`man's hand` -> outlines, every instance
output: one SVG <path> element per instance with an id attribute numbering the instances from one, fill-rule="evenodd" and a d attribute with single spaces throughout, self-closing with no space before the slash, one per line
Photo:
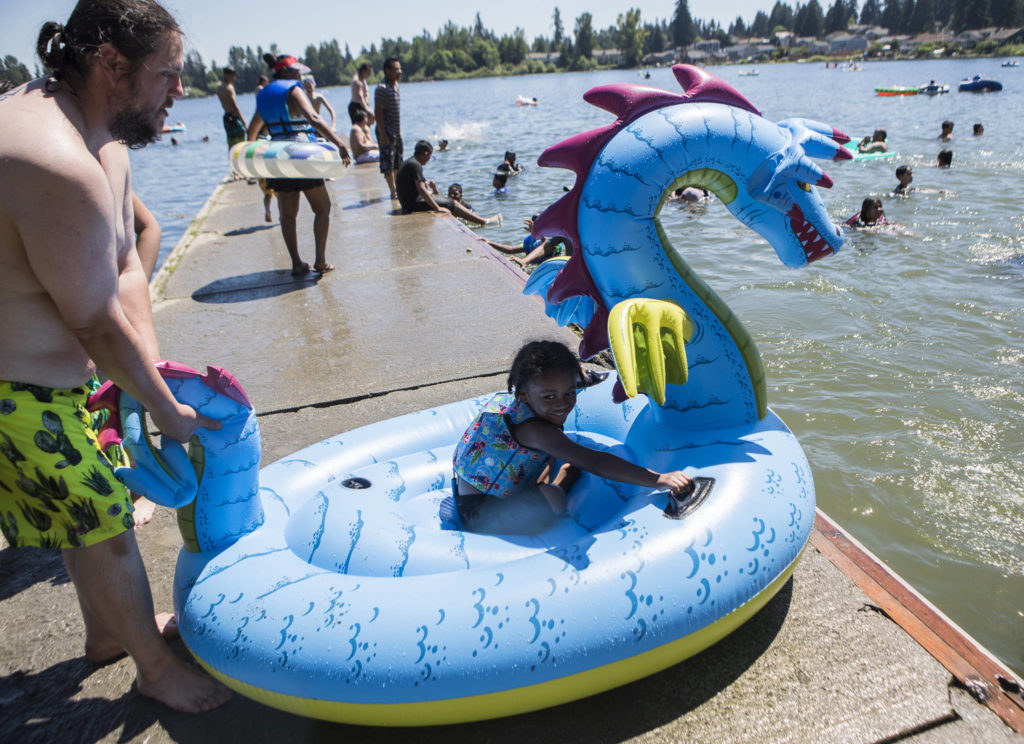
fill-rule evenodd
<path id="1" fill-rule="evenodd" d="M 446 208 L 438 206 L 437 211 L 436 209 L 436 214 L 441 215 L 449 215 L 452 213 Z"/>
<path id="2" fill-rule="evenodd" d="M 157 414 L 151 411 L 150 416 L 157 429 L 170 438 L 183 443 L 188 442 L 198 428 L 205 428 L 211 430 L 219 430 L 222 426 L 220 421 L 201 414 L 190 406 L 176 402 L 174 411 L 167 414 Z"/>

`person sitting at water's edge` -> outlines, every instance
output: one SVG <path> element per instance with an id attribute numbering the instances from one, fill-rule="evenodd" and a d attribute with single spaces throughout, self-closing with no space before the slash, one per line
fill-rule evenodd
<path id="1" fill-rule="evenodd" d="M 425 140 L 421 140 L 416 143 L 413 156 L 404 162 L 395 177 L 397 196 L 404 214 L 426 211 L 431 211 L 441 214 L 454 214 L 460 218 L 478 225 L 483 225 L 499 221 L 501 217 L 500 213 L 489 218 L 482 217 L 467 209 L 460 203 L 448 198 L 438 196 L 438 191 L 435 183 L 425 178 L 422 167 L 430 161 L 434 146 Z"/>
<path id="2" fill-rule="evenodd" d="M 880 199 L 872 197 L 868 197 L 863 200 L 861 210 L 856 214 L 849 218 L 844 224 L 850 227 L 859 228 L 890 224 L 884 215 L 884 208 Z"/>
<path id="3" fill-rule="evenodd" d="M 887 133 L 885 129 L 876 129 L 871 137 L 864 137 L 858 145 L 858 151 L 861 153 L 887 152 L 888 148 L 886 141 Z"/>
<path id="4" fill-rule="evenodd" d="M 362 110 L 357 110 L 354 114 L 354 121 L 349 136 L 349 144 L 356 164 L 377 162 L 380 156 L 378 144 L 373 140 L 370 130 L 367 113 Z"/>
<path id="5" fill-rule="evenodd" d="M 489 247 L 502 253 L 509 254 L 524 253 L 525 255 L 521 257 L 513 255 L 511 260 L 522 268 L 534 263 L 540 263 L 559 254 L 564 250 L 566 255 L 572 256 L 571 244 L 562 237 L 546 237 L 534 238 L 532 234 L 534 222 L 540 216 L 536 213 L 532 218 L 523 220 L 524 227 L 527 233 L 519 246 L 509 245 L 490 240 L 486 240 Z"/>

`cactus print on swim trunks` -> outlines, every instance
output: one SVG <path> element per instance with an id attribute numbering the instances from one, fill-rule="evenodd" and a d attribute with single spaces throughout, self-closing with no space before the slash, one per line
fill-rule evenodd
<path id="1" fill-rule="evenodd" d="M 87 546 L 115 536 L 134 526 L 131 500 L 126 488 L 113 476 L 113 462 L 99 449 L 91 413 L 85 409 L 89 391 L 86 385 L 70 389 L 54 389 L 24 383 L 0 381 L 0 530 L 10 545 L 64 548 Z"/>

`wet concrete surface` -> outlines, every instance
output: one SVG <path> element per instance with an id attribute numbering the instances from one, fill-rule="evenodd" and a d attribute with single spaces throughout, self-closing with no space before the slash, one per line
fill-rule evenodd
<path id="1" fill-rule="evenodd" d="M 220 709 L 200 715 L 179 714 L 135 692 L 130 659 L 96 667 L 82 656 L 83 630 L 75 594 L 57 552 L 0 547 L 0 742 L 164 742 L 377 741 L 810 742 L 1024 742 L 956 683 L 947 671 L 884 614 L 814 547 L 808 547 L 790 582 L 747 624 L 705 652 L 654 676 L 590 698 L 548 710 L 482 723 L 401 730 L 324 723 L 277 711 L 237 695 Z M 241 380 L 260 415 L 264 465 L 334 434 L 390 417 L 504 388 L 509 357 L 526 340 L 543 337 L 574 341 L 572 334 L 546 318 L 537 299 L 522 297 L 516 277 L 452 218 L 394 215 L 376 169 L 358 168 L 329 185 L 335 203 L 328 259 L 338 267 L 335 272 L 292 279 L 277 225 L 265 229 L 259 191 L 241 181 L 218 189 L 155 283 L 154 313 L 163 355 L 201 369 L 209 363 L 225 366 Z M 154 520 L 136 531 L 158 609 L 168 609 L 180 537 L 172 510 L 158 508 Z M 312 260 L 311 219 L 304 205 L 298 230 L 304 258 Z M 175 652 L 188 659 L 183 643 L 174 641 Z"/>

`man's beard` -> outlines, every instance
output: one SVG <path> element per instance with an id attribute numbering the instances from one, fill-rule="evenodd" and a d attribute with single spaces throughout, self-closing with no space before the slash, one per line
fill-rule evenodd
<path id="1" fill-rule="evenodd" d="M 137 80 L 133 80 L 129 98 L 114 116 L 109 128 L 112 135 L 130 149 L 140 149 L 156 141 L 161 133 L 157 128 L 155 115 L 149 114 L 141 109 L 133 106 L 134 101 L 141 97 Z"/>
<path id="2" fill-rule="evenodd" d="M 112 135 L 131 149 L 140 149 L 156 141 L 160 133 L 157 129 L 153 116 L 137 109 L 126 107 L 116 114 L 109 128 Z"/>

